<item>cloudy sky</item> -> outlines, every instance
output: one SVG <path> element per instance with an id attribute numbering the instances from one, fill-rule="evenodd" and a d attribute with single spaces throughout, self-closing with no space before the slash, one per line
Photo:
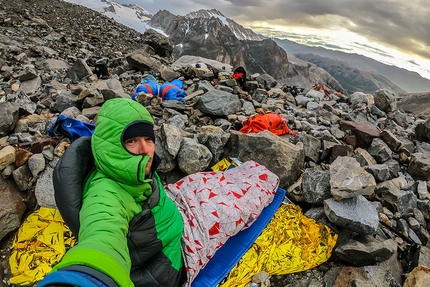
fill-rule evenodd
<path id="1" fill-rule="evenodd" d="M 154 14 L 162 9 L 169 10 L 172 14 L 183 15 L 192 11 L 215 8 L 242 25 L 266 36 L 292 40 L 299 43 L 341 50 L 346 52 L 363 54 L 383 62 L 419 72 L 422 76 L 430 78 L 430 0 L 280 0 L 220 0 L 216 1 L 190 0 L 116 0 L 116 2 L 128 4 L 135 3 Z"/>

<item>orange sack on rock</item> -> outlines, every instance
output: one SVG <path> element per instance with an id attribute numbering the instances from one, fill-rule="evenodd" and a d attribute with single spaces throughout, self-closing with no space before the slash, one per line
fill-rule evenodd
<path id="1" fill-rule="evenodd" d="M 294 134 L 298 132 L 290 130 L 286 122 L 286 117 L 278 114 L 272 113 L 264 113 L 262 114 L 258 114 L 249 118 L 243 122 L 243 126 L 239 131 L 243 133 L 249 133 L 253 132 L 256 133 L 264 130 L 268 130 L 278 136 L 286 134 Z"/>

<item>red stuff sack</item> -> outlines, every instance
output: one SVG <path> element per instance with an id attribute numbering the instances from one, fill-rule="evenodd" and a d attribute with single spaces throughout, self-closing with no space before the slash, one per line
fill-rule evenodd
<path id="1" fill-rule="evenodd" d="M 264 130 L 268 130 L 278 136 L 286 134 L 294 134 L 298 131 L 293 131 L 288 128 L 286 121 L 286 117 L 278 114 L 272 113 L 264 113 L 262 114 L 258 114 L 249 118 L 243 122 L 243 126 L 239 131 L 243 133 L 249 133 L 253 132 L 256 133 Z"/>

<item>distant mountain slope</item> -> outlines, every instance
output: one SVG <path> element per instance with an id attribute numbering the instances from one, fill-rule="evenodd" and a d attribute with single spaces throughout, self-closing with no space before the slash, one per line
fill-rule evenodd
<path id="1" fill-rule="evenodd" d="M 312 54 L 348 63 L 348 65 L 360 70 L 382 75 L 398 86 L 402 89 L 408 92 L 425 92 L 430 91 L 430 80 L 422 77 L 417 73 L 409 71 L 408 70 L 384 64 L 370 58 L 356 54 L 350 54 L 343 52 L 330 50 L 319 47 L 312 47 L 296 43 L 288 40 L 274 39 L 275 42 L 289 53 L 296 55 L 297 54 Z"/>
<path id="2" fill-rule="evenodd" d="M 416 116 L 427 120 L 430 116 L 430 92 L 425 93 L 413 93 L 399 96 L 400 100 L 397 105 L 401 111 L 413 113 Z"/>
<path id="3" fill-rule="evenodd" d="M 77 4 L 84 6 L 99 12 L 110 18 L 112 18 L 116 21 L 124 25 L 134 29 L 142 33 L 149 28 L 147 22 L 153 15 L 140 6 L 133 4 L 120 4 L 114 1 L 108 0 L 63 0 L 66 2 Z"/>
<path id="4" fill-rule="evenodd" d="M 286 83 L 310 89 L 314 83 L 320 82 L 328 85 L 331 89 L 344 92 L 344 88 L 327 72 L 309 63 L 297 67 L 289 62 L 288 53 L 271 39 L 260 40 L 260 36 L 252 32 L 251 34 L 237 23 L 232 27 L 234 21 L 227 19 L 219 12 L 215 10 L 203 10 L 183 16 L 177 16 L 166 10 L 162 10 L 155 14 L 148 23 L 153 27 L 163 30 L 174 46 L 174 53 L 178 55 L 195 55 L 229 64 L 235 67 L 243 66 L 249 74 L 258 73 L 269 74 L 281 83 Z M 242 38 L 246 35 L 246 40 L 238 40 L 238 30 Z M 251 37 L 258 37 L 259 40 L 248 40 Z"/>
<path id="5" fill-rule="evenodd" d="M 407 93 L 405 91 L 385 77 L 379 74 L 362 70 L 352 66 L 345 62 L 334 60 L 329 58 L 311 54 L 295 54 L 295 56 L 305 61 L 312 63 L 325 70 L 330 74 L 350 93 L 358 91 L 372 94 L 377 90 L 383 88 L 388 88 L 397 94 Z"/>

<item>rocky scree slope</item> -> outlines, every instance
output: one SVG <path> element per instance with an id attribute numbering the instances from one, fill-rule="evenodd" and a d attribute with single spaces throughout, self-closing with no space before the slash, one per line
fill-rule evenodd
<path id="1" fill-rule="evenodd" d="M 397 109 L 396 95 L 386 90 L 379 90 L 372 95 L 357 93 L 340 98 L 333 95 L 327 101 L 321 92 L 309 90 L 294 96 L 287 86 L 280 85 L 270 74 L 254 74 L 242 89 L 230 78 L 213 87 L 211 83 L 219 71 L 233 69 L 229 64 L 199 57 L 183 56 L 175 61 L 169 56 L 173 49 L 166 38 L 151 31 L 138 35 L 141 45 L 126 36 L 135 33 L 92 11 L 57 1 L 17 1 L 0 4 L 2 35 L 0 39 L 0 171 L 0 196 L 1 282 L 6 286 L 11 275 L 8 265 L 9 248 L 11 239 L 27 214 L 39 206 L 55 207 L 52 186 L 52 169 L 70 142 L 66 137 L 52 138 L 46 133 L 59 114 L 94 123 L 101 104 L 114 97 L 128 97 L 143 75 L 152 74 L 161 82 L 182 78 L 188 95 L 183 102 L 165 101 L 147 94 L 139 94 L 138 101 L 145 105 L 154 117 L 157 130 L 157 152 L 163 160 L 159 170 L 164 182 L 173 182 L 187 174 L 205 170 L 225 156 L 232 156 L 244 161 L 252 159 L 266 166 L 278 175 L 289 199 L 302 207 L 306 215 L 330 226 L 340 237 L 331 259 L 327 263 L 302 273 L 269 277 L 271 286 L 356 286 L 361 284 L 376 286 L 403 286 L 406 278 L 424 276 L 411 270 L 420 265 L 429 267 L 430 175 L 430 120 L 423 120 Z M 261 110 L 279 113 L 287 117 L 289 127 L 299 131 L 294 135 L 276 136 L 267 131 L 254 134 L 242 134 L 236 130 L 245 119 Z M 105 35 L 111 30 L 124 32 L 124 40 L 119 40 L 103 55 L 101 51 L 112 42 L 107 35 L 95 40 L 71 31 L 73 37 L 55 38 L 56 33 L 66 33 L 68 27 L 64 26 L 67 16 L 71 22 L 83 22 L 101 17 L 103 26 L 94 25 L 93 29 Z M 100 57 L 109 57 L 110 77 L 100 80 L 94 73 L 94 61 Z M 60 13 L 62 21 L 54 21 L 52 15 L 39 12 L 45 9 Z M 197 61 L 205 62 L 211 70 L 190 69 Z"/>

